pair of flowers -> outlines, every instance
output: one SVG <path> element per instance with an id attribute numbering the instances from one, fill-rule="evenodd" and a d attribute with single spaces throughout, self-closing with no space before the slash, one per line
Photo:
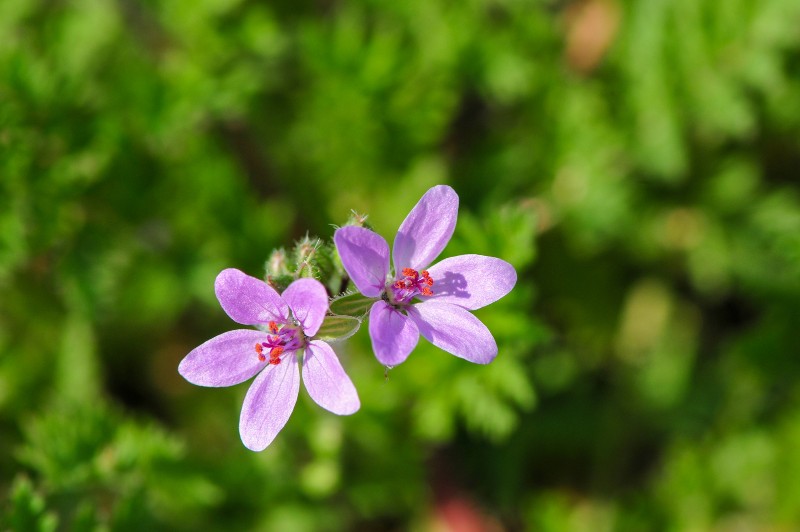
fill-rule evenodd
<path id="1" fill-rule="evenodd" d="M 375 300 L 369 312 L 369 332 L 376 357 L 385 366 L 395 366 L 405 361 L 418 342 L 420 334 L 437 347 L 472 362 L 486 365 L 497 355 L 497 344 L 486 326 L 469 312 L 492 303 L 507 294 L 516 283 L 516 272 L 510 264 L 498 258 L 475 255 L 453 256 L 425 269 L 439 255 L 452 236 L 457 219 L 458 197 L 453 189 L 442 184 L 427 191 L 402 223 L 395 238 L 393 252 L 394 276 L 391 272 L 388 243 L 378 234 L 359 226 L 345 226 L 336 231 L 333 239 L 345 270 L 361 294 Z M 245 446 L 254 451 L 266 449 L 286 423 L 298 399 L 301 376 L 311 398 L 322 407 L 338 415 L 350 415 L 361 407 L 357 392 L 329 344 L 315 336 L 328 313 L 328 293 L 319 281 L 308 278 L 296 280 L 281 295 L 262 281 L 234 269 L 221 271 L 215 282 L 216 295 L 225 312 L 238 323 L 257 327 L 223 333 L 193 350 L 180 362 L 179 373 L 195 385 L 216 387 L 236 385 L 258 374 L 246 395 L 240 418 L 240 435 Z"/>

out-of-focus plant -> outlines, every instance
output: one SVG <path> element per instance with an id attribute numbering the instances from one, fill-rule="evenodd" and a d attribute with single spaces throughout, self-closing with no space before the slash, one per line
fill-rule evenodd
<path id="1" fill-rule="evenodd" d="M 552 530 L 794 528 L 800 520 L 796 333 L 800 314 L 800 203 L 796 181 L 800 133 L 800 7 L 795 0 L 712 0 L 438 1 L 311 3 L 219 1 L 16 0 L 0 3 L 0 475 L 2 527 L 38 530 L 127 527 L 296 530 L 417 528 L 483 513 L 507 528 Z M 228 327 L 208 286 L 225 266 L 257 273 L 271 250 L 304 236 L 306 230 L 327 240 L 351 207 L 367 213 L 375 231 L 389 236 L 421 193 L 438 182 L 454 185 L 461 199 L 460 220 L 444 256 L 472 253 L 505 258 L 520 274 L 513 293 L 475 314 L 492 331 L 502 354 L 486 368 L 468 365 L 421 341 L 408 363 L 391 370 L 387 383 L 363 334 L 336 346 L 363 401 L 356 417 L 320 416 L 309 399 L 300 399 L 285 430 L 265 454 L 247 453 L 230 421 L 246 390 L 193 390 L 174 370 L 189 350 Z M 291 272 L 302 246 L 282 252 Z"/>

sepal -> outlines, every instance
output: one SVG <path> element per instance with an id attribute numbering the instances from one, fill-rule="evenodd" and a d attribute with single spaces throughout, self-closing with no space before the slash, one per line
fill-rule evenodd
<path id="1" fill-rule="evenodd" d="M 369 298 L 357 292 L 333 298 L 330 304 L 330 311 L 334 314 L 344 316 L 351 316 L 359 318 L 365 315 L 377 298 Z"/>
<path id="2" fill-rule="evenodd" d="M 267 278 L 272 277 L 288 276 L 292 273 L 291 268 L 290 260 L 286 251 L 282 248 L 274 249 L 265 263 L 265 269 Z"/>
<path id="3" fill-rule="evenodd" d="M 359 213 L 354 210 L 351 210 L 351 213 L 347 221 L 343 226 L 348 226 L 352 225 L 362 227 L 373 230 L 372 226 L 367 222 L 368 215 Z"/>
<path id="4" fill-rule="evenodd" d="M 296 278 L 292 275 L 283 275 L 275 276 L 267 275 L 266 280 L 267 284 L 277 291 L 277 292 L 282 293 Z"/>
<path id="5" fill-rule="evenodd" d="M 329 342 L 341 341 L 351 337 L 359 330 L 361 321 L 356 318 L 348 316 L 329 316 L 326 317 L 317 333 L 313 339 Z"/>
<path id="6" fill-rule="evenodd" d="M 323 282 L 328 272 L 326 272 L 323 264 L 320 264 L 320 250 L 322 243 L 320 238 L 306 236 L 296 242 L 292 255 L 296 268 L 295 275 L 299 278 L 307 277 L 314 278 Z"/>

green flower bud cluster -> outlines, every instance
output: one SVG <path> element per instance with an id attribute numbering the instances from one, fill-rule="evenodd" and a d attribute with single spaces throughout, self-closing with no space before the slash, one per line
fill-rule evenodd
<path id="1" fill-rule="evenodd" d="M 283 247 L 273 250 L 265 264 L 265 281 L 281 293 L 292 282 L 300 278 L 313 278 L 322 282 L 330 293 L 336 293 L 337 287 L 332 287 L 331 282 L 335 279 L 340 279 L 343 273 L 340 262 L 336 256 L 335 248 L 331 242 L 324 242 L 319 238 L 306 235 L 297 241 L 291 250 L 287 252 Z"/>
<path id="2" fill-rule="evenodd" d="M 355 334 L 372 300 L 350 290 L 350 281 L 343 267 L 333 242 L 324 240 L 315 236 L 306 235 L 294 243 L 291 249 L 279 248 L 273 250 L 265 263 L 265 281 L 281 294 L 293 281 L 302 278 L 313 278 L 321 282 L 326 288 L 331 299 L 329 314 L 316 337 L 332 342 L 344 340 Z M 344 226 L 351 225 L 370 228 L 367 222 L 367 215 L 352 211 Z"/>

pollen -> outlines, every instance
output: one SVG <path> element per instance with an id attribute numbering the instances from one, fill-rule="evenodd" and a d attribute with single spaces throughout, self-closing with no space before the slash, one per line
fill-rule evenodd
<path id="1" fill-rule="evenodd" d="M 280 346 L 275 347 L 271 348 L 269 353 L 270 357 L 269 363 L 272 365 L 278 365 L 281 361 L 280 356 L 284 351 L 284 347 Z"/>
<path id="2" fill-rule="evenodd" d="M 427 270 L 418 271 L 412 268 L 402 268 L 403 277 L 392 283 L 391 286 L 394 292 L 394 300 L 404 304 L 412 299 L 416 294 L 429 297 L 434 294 L 430 287 L 434 285 L 434 281 L 430 274 Z"/>
<path id="3" fill-rule="evenodd" d="M 270 358 L 276 358 L 280 356 L 284 351 L 284 348 L 281 346 L 276 346 L 271 349 L 269 355 L 270 353 Z"/>
<path id="4" fill-rule="evenodd" d="M 269 329 L 273 334 L 277 334 L 279 330 L 278 327 L 278 326 L 275 321 L 270 321 L 268 325 Z"/>
<path id="5" fill-rule="evenodd" d="M 263 347 L 261 343 L 257 343 L 256 345 L 255 343 L 255 350 L 257 354 L 258 358 L 259 361 L 263 362 L 266 360 L 266 356 L 263 353 Z"/>

